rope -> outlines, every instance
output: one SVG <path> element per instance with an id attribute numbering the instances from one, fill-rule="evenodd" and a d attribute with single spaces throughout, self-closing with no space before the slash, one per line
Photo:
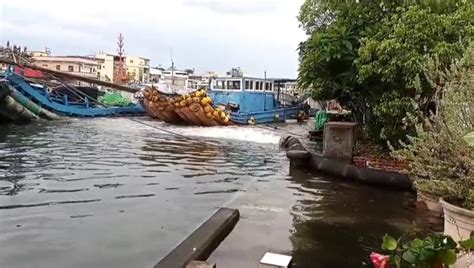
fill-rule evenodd
<path id="1" fill-rule="evenodd" d="M 145 122 L 128 117 L 127 118 L 127 119 L 136 123 L 141 124 L 148 127 L 167 133 L 171 135 L 191 140 L 209 144 L 210 145 L 218 147 L 223 147 L 219 144 L 211 143 L 211 142 L 204 140 L 200 138 L 193 137 L 187 136 L 162 128 L 149 124 L 145 123 Z"/>
<path id="2" fill-rule="evenodd" d="M 304 135 L 292 132 L 276 127 L 278 126 L 260 125 L 254 125 L 257 127 L 263 129 L 269 130 L 271 131 L 283 133 L 298 137 L 303 138 L 307 137 Z"/>

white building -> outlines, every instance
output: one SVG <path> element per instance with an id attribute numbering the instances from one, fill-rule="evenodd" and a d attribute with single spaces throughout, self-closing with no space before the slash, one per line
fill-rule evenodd
<path id="1" fill-rule="evenodd" d="M 211 79 L 214 78 L 218 77 L 218 73 L 211 71 L 206 71 L 208 72 L 198 73 L 194 73 L 189 75 L 189 79 L 188 84 L 189 88 L 197 89 L 201 89 L 203 88 L 208 89 L 209 85 Z"/>
<path id="2" fill-rule="evenodd" d="M 178 70 L 175 68 L 171 67 L 163 71 L 163 73 L 164 83 L 168 84 L 174 86 L 172 87 L 188 88 L 188 81 L 189 77 L 188 73 L 184 71 Z"/>
<path id="3" fill-rule="evenodd" d="M 151 83 L 163 83 L 165 79 L 164 76 L 163 71 L 164 73 L 164 68 L 156 67 L 152 67 L 150 68 L 149 81 Z"/>

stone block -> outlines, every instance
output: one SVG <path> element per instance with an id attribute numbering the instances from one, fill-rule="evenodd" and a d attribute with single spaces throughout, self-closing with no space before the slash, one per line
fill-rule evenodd
<path id="1" fill-rule="evenodd" d="M 329 122 L 325 124 L 324 132 L 323 147 L 323 156 L 344 159 L 350 161 L 352 157 L 353 148 L 355 144 L 357 123 L 351 122 Z"/>

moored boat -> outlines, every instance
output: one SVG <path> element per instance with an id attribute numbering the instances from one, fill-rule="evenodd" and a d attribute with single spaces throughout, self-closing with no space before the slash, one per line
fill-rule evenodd
<path id="1" fill-rule="evenodd" d="M 84 88 L 72 86 L 63 83 L 59 86 L 53 88 L 45 84 L 40 84 L 20 74 L 16 73 L 8 69 L 4 76 L 6 81 L 16 95 L 12 95 L 24 106 L 37 106 L 43 108 L 43 113 L 49 115 L 55 114 L 60 115 L 78 117 L 91 117 L 112 116 L 132 114 L 140 114 L 144 113 L 143 107 L 139 104 L 132 103 L 120 106 L 119 105 L 113 106 L 105 105 L 98 100 L 98 89 L 91 87 Z M 22 101 L 22 99 L 28 100 L 30 102 Z M 21 99 L 17 98 L 19 96 Z"/>
<path id="2" fill-rule="evenodd" d="M 283 103 L 279 100 L 280 94 L 279 90 L 275 85 L 276 80 L 245 77 L 225 77 L 212 79 L 208 91 L 202 89 L 186 94 L 173 94 L 165 93 L 154 87 L 149 87 L 144 90 L 142 103 L 147 113 L 153 118 L 174 124 L 185 124 L 203 126 L 212 126 L 236 124 L 257 124 L 279 122 L 284 122 L 290 118 L 303 117 L 302 109 L 302 105 L 298 103 Z"/>

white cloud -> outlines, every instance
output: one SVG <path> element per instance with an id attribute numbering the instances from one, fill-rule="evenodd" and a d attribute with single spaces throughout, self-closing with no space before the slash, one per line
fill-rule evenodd
<path id="1" fill-rule="evenodd" d="M 81 1 L 21 0 L 17 1 L 0 2 L 0 42 L 10 41 L 38 49 L 48 46 L 56 54 L 88 54 L 92 51 L 115 51 L 116 37 L 120 31 L 125 35 L 125 48 L 127 52 L 151 58 L 154 65 L 169 65 L 170 50 L 173 46 L 175 60 L 179 67 L 195 67 L 199 69 L 215 69 L 221 73 L 234 66 L 240 66 L 253 75 L 262 74 L 265 69 L 274 76 L 284 76 L 295 77 L 297 66 L 297 44 L 304 39 L 304 34 L 298 27 L 296 16 L 303 0 L 212 0 L 150 1 L 142 0 L 109 2 L 111 1 L 85 0 Z"/>

